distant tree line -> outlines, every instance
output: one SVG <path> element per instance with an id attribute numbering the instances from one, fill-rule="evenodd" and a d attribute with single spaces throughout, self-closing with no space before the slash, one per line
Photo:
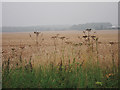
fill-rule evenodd
<path id="1" fill-rule="evenodd" d="M 94 29 L 97 30 L 101 30 L 112 29 L 112 24 L 110 23 L 87 23 L 85 24 L 74 25 L 70 28 L 76 30 L 84 30 L 88 28 Z"/>
<path id="2" fill-rule="evenodd" d="M 64 30 L 85 30 L 89 28 L 95 30 L 106 30 L 115 29 L 119 29 L 116 27 L 113 28 L 113 25 L 110 23 L 87 23 L 85 24 L 71 25 L 52 25 L 38 26 L 33 26 L 19 27 L 2 27 L 2 32 L 25 32 L 40 31 L 52 31 L 52 30 L 54 31 L 61 30 L 59 31 Z"/>

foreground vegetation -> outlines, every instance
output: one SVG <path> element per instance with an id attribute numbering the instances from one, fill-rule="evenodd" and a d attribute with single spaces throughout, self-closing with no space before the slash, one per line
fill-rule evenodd
<path id="1" fill-rule="evenodd" d="M 92 64 L 88 66 L 87 64 L 84 69 L 79 63 L 74 62 L 68 66 L 68 70 L 64 65 L 57 67 L 59 66 L 54 66 L 50 65 L 46 67 L 40 67 L 36 69 L 30 69 L 20 68 L 13 70 L 9 70 L 11 71 L 5 70 L 3 73 L 3 88 L 103 88 L 101 87 L 106 88 L 114 87 L 114 88 L 118 87 L 118 72 L 114 73 L 110 71 L 108 73 L 108 70 L 103 70 L 99 68 L 97 64 L 92 65 Z M 75 64 L 77 64 L 77 67 L 75 67 Z"/>
<path id="2" fill-rule="evenodd" d="M 72 53 L 72 57 L 71 58 L 69 54 L 67 60 L 66 59 L 67 56 L 65 58 L 65 47 L 63 44 L 64 41 L 63 41 L 65 37 L 61 37 L 62 42 L 62 46 L 61 55 L 57 54 L 57 46 L 56 42 L 57 36 L 52 37 L 52 38 L 54 41 L 54 47 L 53 54 L 49 54 L 55 58 L 53 58 L 54 60 L 47 64 L 38 64 L 38 66 L 35 66 L 33 63 L 31 57 L 28 61 L 30 62 L 25 62 L 25 61 L 22 57 L 22 52 L 17 60 L 19 61 L 12 66 L 11 65 L 12 60 L 10 57 L 6 59 L 7 60 L 3 62 L 2 83 L 2 87 L 5 88 L 118 88 L 118 66 L 116 63 L 115 53 L 112 47 L 116 43 L 112 42 L 109 42 L 109 45 L 110 43 L 112 49 L 109 51 L 111 51 L 109 55 L 111 56 L 109 62 L 111 62 L 109 68 L 109 65 L 103 65 L 101 64 L 99 56 L 100 52 L 98 46 L 98 37 L 97 37 L 94 35 L 90 35 L 91 29 L 90 31 L 89 29 L 82 33 L 86 34 L 82 37 L 85 39 L 85 43 L 86 47 L 85 52 L 79 51 L 78 47 L 78 45 L 81 51 L 82 49 L 82 44 L 84 48 L 84 46 L 83 43 L 75 44 L 74 43 L 74 47 L 77 47 L 77 49 L 74 48 Z M 59 55 L 60 56 L 60 60 L 59 63 L 56 64 L 57 55 Z M 36 44 L 38 48 L 38 41 L 37 41 L 39 33 L 36 33 Z M 14 49 L 12 47 L 12 54 L 14 58 L 15 56 Z M 104 63 L 106 62 L 108 63 L 104 58 Z M 78 55 L 76 55 L 77 51 L 79 52 Z M 67 54 L 71 52 L 69 52 L 67 51 Z M 83 59 L 82 56 L 85 56 Z M 78 58 L 78 56 L 80 57 L 82 58 Z"/>

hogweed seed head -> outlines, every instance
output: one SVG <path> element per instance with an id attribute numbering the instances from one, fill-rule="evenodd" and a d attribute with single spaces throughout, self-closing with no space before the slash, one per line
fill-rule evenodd
<path id="1" fill-rule="evenodd" d="M 53 36 L 50 38 L 54 39 L 58 37 L 57 36 Z"/>
<path id="2" fill-rule="evenodd" d="M 83 42 L 79 43 L 80 47 L 83 43 L 81 43 Z"/>
<path id="3" fill-rule="evenodd" d="M 111 41 L 108 43 L 112 45 L 115 43 Z"/>
<path id="4" fill-rule="evenodd" d="M 96 36 L 91 36 L 93 40 L 94 38 L 95 40 Z"/>
<path id="5" fill-rule="evenodd" d="M 72 42 L 67 42 L 67 41 L 64 43 L 68 44 L 72 44 Z"/>
<path id="6" fill-rule="evenodd" d="M 11 48 L 12 51 L 16 50 L 14 49 L 16 48 Z"/>
<path id="7" fill-rule="evenodd" d="M 86 29 L 86 31 L 90 32 L 92 29 Z"/>
<path id="8" fill-rule="evenodd" d="M 66 38 L 64 36 L 59 38 L 62 39 L 62 40 Z"/>
<path id="9" fill-rule="evenodd" d="M 89 36 L 86 35 L 84 36 L 83 37 L 83 38 L 87 38 Z"/>

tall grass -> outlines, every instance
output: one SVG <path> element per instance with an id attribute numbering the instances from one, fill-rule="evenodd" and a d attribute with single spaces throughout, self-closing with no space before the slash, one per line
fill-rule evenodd
<path id="1" fill-rule="evenodd" d="M 111 72 L 107 73 L 103 73 L 104 70 L 98 68 L 97 64 L 89 64 L 92 62 L 86 62 L 86 66 L 83 68 L 79 63 L 73 62 L 73 63 L 69 65 L 67 69 L 66 70 L 66 66 L 62 65 L 63 66 L 53 66 L 53 64 L 49 65 L 45 67 L 46 66 L 39 66 L 39 68 L 32 68 L 32 71 L 30 67 L 28 69 L 24 68 L 16 68 L 8 71 L 8 67 L 4 70 L 3 71 L 3 80 L 2 82 L 3 88 L 90 88 L 113 87 L 117 87 L 118 83 L 117 73 L 113 75 L 111 73 L 111 75 L 108 74 Z M 104 75 L 108 75 L 107 74 L 110 76 L 107 77 Z M 77 63 L 77 67 L 76 65 Z M 61 68 L 63 69 L 60 69 Z"/>
<path id="2" fill-rule="evenodd" d="M 98 37 L 94 35 L 91 35 L 91 30 L 87 29 L 88 30 L 84 31 L 84 35 L 83 38 L 85 42 L 77 44 L 71 44 L 65 45 L 64 41 L 65 37 L 57 37 L 59 36 L 53 37 L 54 47 L 53 54 L 50 55 L 54 55 L 54 60 L 49 63 L 50 64 L 41 65 L 39 64 L 36 68 L 34 65 L 32 61 L 32 55 L 28 61 L 30 62 L 24 62 L 26 61 L 22 58 L 22 54 L 21 52 L 20 57 L 14 69 L 13 67 L 12 69 L 11 64 L 12 58 L 8 58 L 6 62 L 3 66 L 2 75 L 2 87 L 5 88 L 112 88 L 110 87 L 117 88 L 118 86 L 118 69 L 115 63 L 113 50 L 111 50 L 111 52 L 112 62 L 113 66 L 109 68 L 105 66 L 101 67 L 100 62 L 99 56 L 99 52 Z M 58 38 L 60 38 L 62 40 L 61 55 L 60 60 L 58 64 L 55 64 L 55 63 L 57 59 L 57 43 Z M 83 44 L 87 46 L 86 52 L 83 53 L 81 52 Z M 67 56 L 68 54 L 68 58 L 65 57 L 65 50 L 67 50 L 68 48 Z M 85 58 L 84 60 L 81 59 L 82 55 L 86 57 Z M 12 50 L 12 56 L 14 54 L 14 50 Z M 36 41 L 38 42 L 38 37 L 37 37 Z M 38 43 L 35 44 L 37 44 L 38 47 Z M 70 48 L 67 47 L 71 46 L 70 47 Z M 77 49 L 77 50 L 75 49 L 76 47 Z M 70 51 L 71 49 L 71 53 Z"/>

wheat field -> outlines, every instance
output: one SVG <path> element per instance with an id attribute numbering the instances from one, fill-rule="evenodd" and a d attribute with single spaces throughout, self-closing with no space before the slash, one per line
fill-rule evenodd
<path id="1" fill-rule="evenodd" d="M 65 87 L 113 87 L 117 87 L 117 82 L 114 84 L 108 84 L 108 82 L 114 82 L 114 80 L 118 79 L 116 75 L 118 74 L 118 30 L 100 30 L 98 31 L 92 30 L 90 31 L 47 31 L 41 32 L 37 34 L 37 32 L 33 32 L 11 33 L 3 33 L 2 36 L 2 57 L 3 79 L 3 87 L 26 87 L 32 87 L 31 83 L 30 86 L 26 84 L 25 85 L 27 86 L 25 86 L 21 83 L 18 85 L 15 84 L 12 86 L 12 79 L 9 80 L 4 78 L 8 77 L 3 73 L 8 73 L 13 79 L 13 76 L 11 72 L 15 72 L 16 68 L 22 68 L 23 72 L 25 70 L 31 69 L 29 70 L 33 71 L 35 70 L 35 73 L 39 72 L 39 67 L 42 67 L 42 70 L 46 72 L 48 69 L 52 70 L 54 71 L 50 71 L 56 73 L 59 71 L 65 71 L 60 73 L 59 74 L 63 76 L 66 75 L 64 80 L 57 80 L 57 79 L 53 80 L 54 77 L 50 76 L 55 75 L 55 76 L 58 74 L 50 74 L 49 78 L 51 77 L 51 81 L 48 80 L 47 77 L 43 79 L 41 75 L 41 77 L 43 80 L 42 82 L 40 78 L 40 85 L 38 84 L 33 85 L 33 87 L 46 87 L 51 88 L 56 87 L 54 88 Z M 99 73 L 95 77 L 101 76 L 98 80 L 94 78 L 93 82 L 91 81 L 89 85 L 89 80 L 93 80 L 91 79 L 86 79 L 86 76 L 87 78 L 89 74 L 88 74 L 87 70 L 93 70 L 93 68 L 97 68 L 98 67 L 97 71 L 93 71 L 93 72 L 90 76 L 94 75 L 95 72 L 102 72 L 101 74 Z M 76 74 L 70 77 L 77 77 L 74 79 L 71 78 L 70 82 L 76 80 L 76 82 L 72 84 L 67 85 L 69 79 L 66 79 L 68 75 L 68 72 L 74 73 Z M 79 74 L 84 76 L 78 80 L 78 76 L 82 67 L 84 74 Z M 109 77 L 115 77 L 115 79 L 109 79 L 112 81 L 107 81 Z M 57 81 L 61 81 L 58 85 Z M 55 72 L 52 68 L 55 67 Z M 106 79 L 100 79 L 102 78 L 108 78 Z M 9 72 L 4 72 L 8 70 Z M 51 83 L 53 82 L 53 84 L 49 84 Z M 49 73 L 46 74 L 49 75 Z M 74 69 L 71 68 L 73 67 Z"/>

